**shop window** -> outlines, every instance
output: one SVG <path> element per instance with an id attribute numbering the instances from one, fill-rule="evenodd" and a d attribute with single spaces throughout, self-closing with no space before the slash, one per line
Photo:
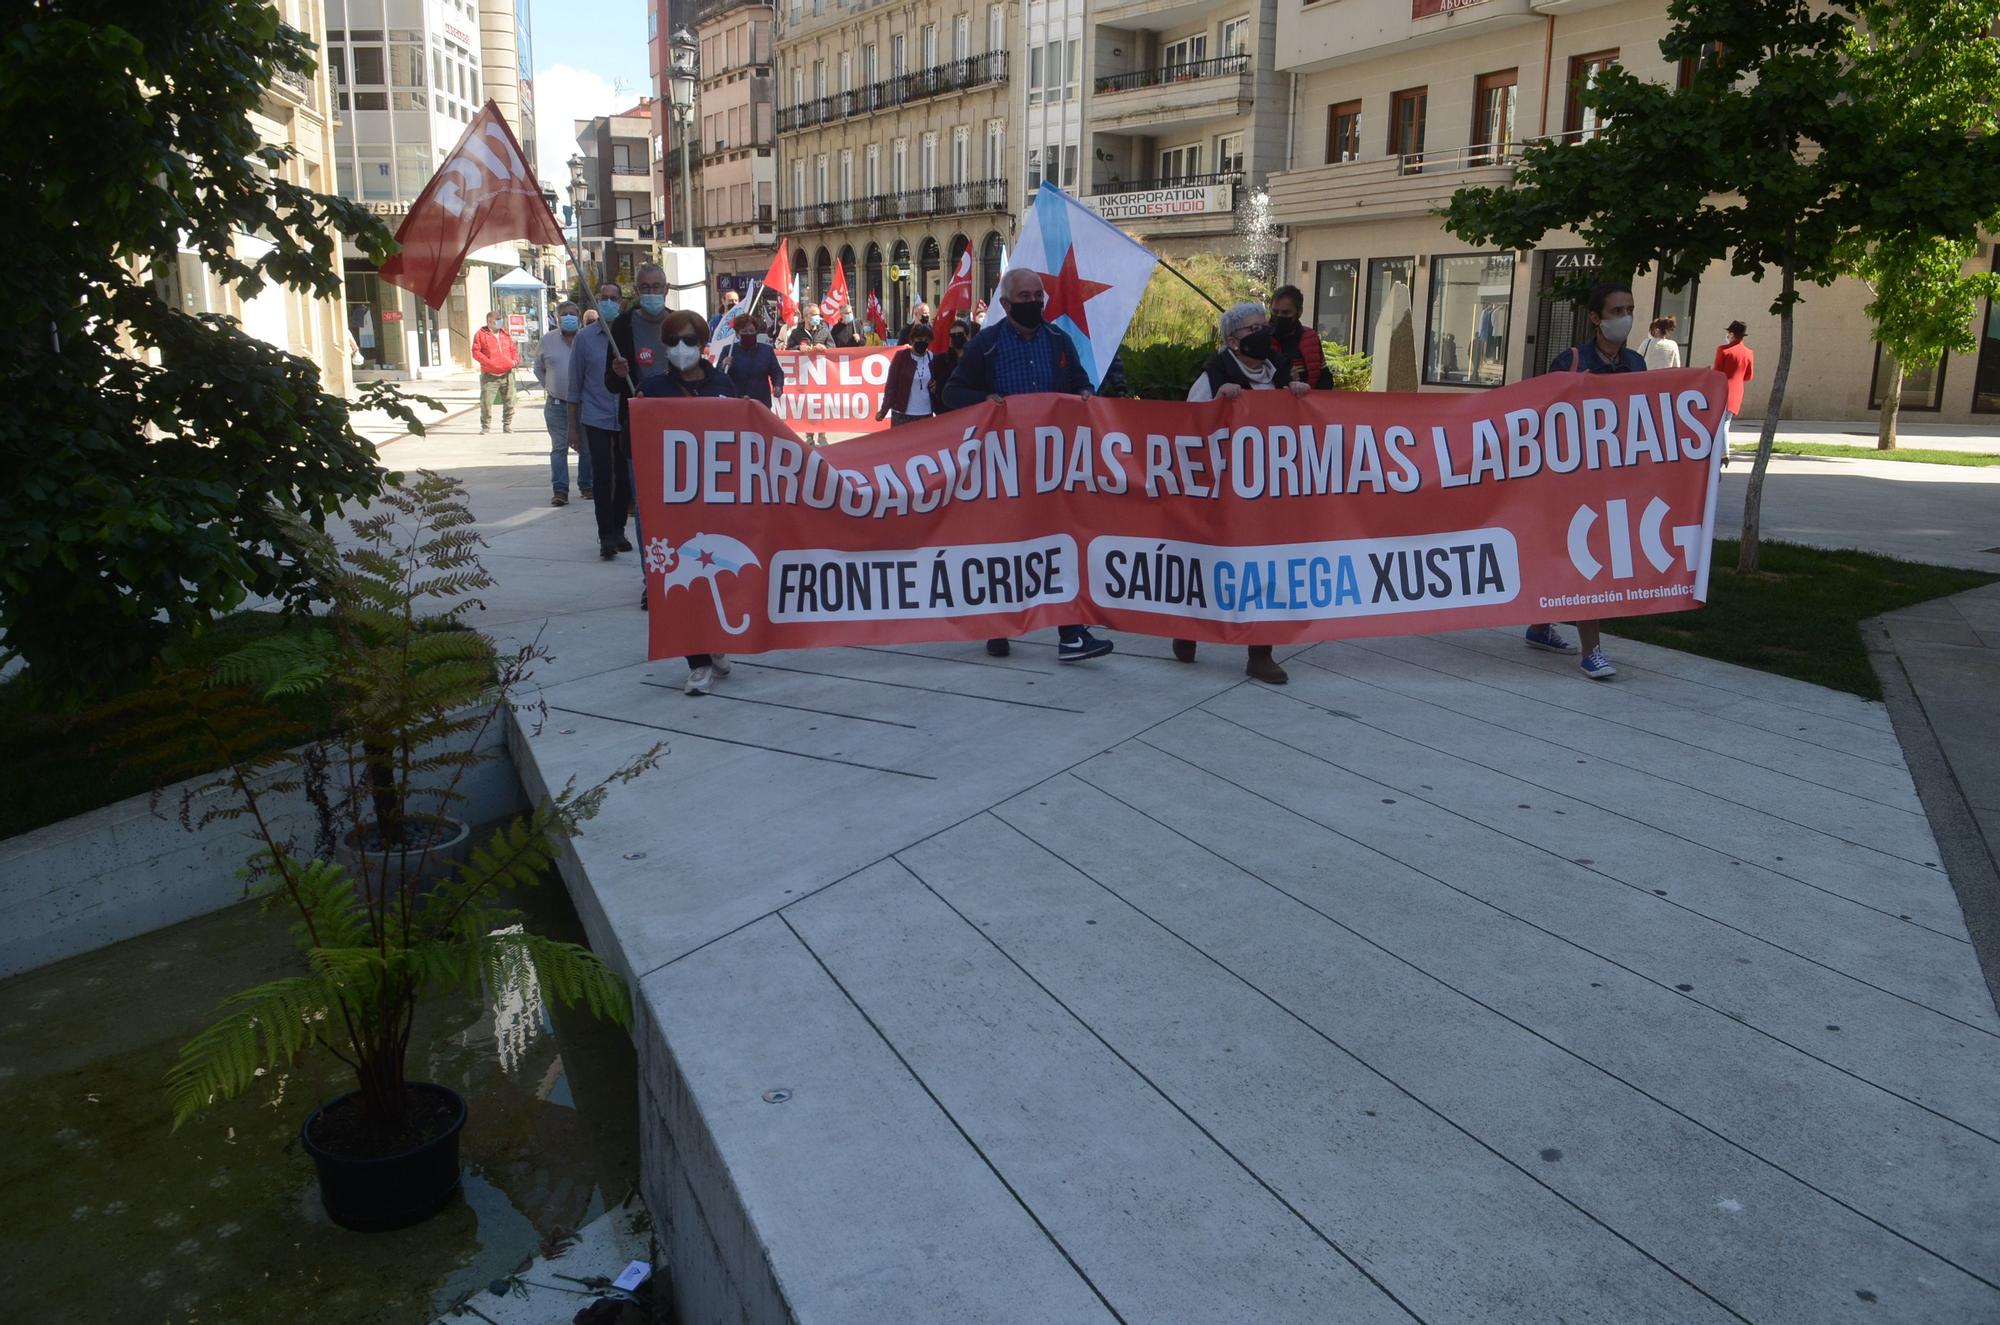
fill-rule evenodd
<path id="1" fill-rule="evenodd" d="M 1366 353 L 1376 353 L 1377 325 L 1395 287 L 1400 284 L 1408 296 L 1414 295 L 1414 258 L 1410 257 L 1372 258 L 1368 264 L 1367 298 L 1362 329 L 1362 346 Z"/>
<path id="2" fill-rule="evenodd" d="M 1498 386 L 1504 382 L 1515 260 L 1511 252 L 1440 257 L 1432 259 L 1424 381 L 1431 385 Z"/>
<path id="3" fill-rule="evenodd" d="M 1905 366 L 1899 409 L 1904 411 L 1935 412 L 1940 409 L 1945 375 L 1945 360 L 1941 357 L 1938 361 L 1919 367 Z M 1876 345 L 1868 408 L 1879 411 L 1883 403 L 1883 391 L 1890 369 L 1889 357 L 1878 341 Z"/>
<path id="4" fill-rule="evenodd" d="M 1328 164 L 1356 161 L 1360 156 L 1361 101 L 1355 100 L 1330 105 L 1328 109 L 1328 122 L 1326 160 Z"/>
<path id="5" fill-rule="evenodd" d="M 1976 367 L 1972 408 L 1976 413 L 2000 413 L 2000 299 L 1989 299 Z M 1995 250 L 1994 269 L 2000 272 L 2000 250 Z"/>
<path id="6" fill-rule="evenodd" d="M 1360 270 L 1359 260 L 1333 260 L 1316 263 L 1314 325 L 1321 340 L 1347 349 L 1353 346 Z"/>
<path id="7" fill-rule="evenodd" d="M 1675 318 L 1676 324 L 1670 338 L 1679 345 L 1683 366 L 1696 366 L 1693 351 L 1695 318 L 1699 281 L 1693 279 L 1678 291 L 1669 289 L 1665 277 L 1656 277 L 1656 295 L 1652 320 L 1669 315 Z M 1637 328 L 1634 335 L 1644 332 L 1644 328 Z"/>

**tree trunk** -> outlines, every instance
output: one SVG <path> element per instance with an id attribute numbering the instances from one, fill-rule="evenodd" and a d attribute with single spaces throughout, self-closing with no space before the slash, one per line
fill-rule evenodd
<path id="1" fill-rule="evenodd" d="M 1904 370 L 1901 360 L 1885 351 L 1884 356 L 1888 363 L 1889 371 L 1887 380 L 1883 387 L 1883 395 L 1878 430 L 1878 450 L 1888 451 L 1896 449 L 1896 436 L 1898 416 L 1904 379 Z"/>
<path id="2" fill-rule="evenodd" d="M 1783 265 L 1780 353 L 1770 392 L 1758 446 L 1746 491 L 1742 535 L 1737 573 L 1743 575 L 1756 574 L 1759 569 L 1761 499 L 1788 380 L 1794 341 L 1794 305 L 1791 300 L 1795 287 L 1794 262 L 1788 245 Z"/>

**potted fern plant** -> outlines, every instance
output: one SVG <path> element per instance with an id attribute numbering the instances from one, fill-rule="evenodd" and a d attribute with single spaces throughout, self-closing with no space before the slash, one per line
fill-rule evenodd
<path id="1" fill-rule="evenodd" d="M 445 1086 L 409 1080 L 408 1060 L 418 1001 L 447 992 L 498 997 L 534 977 L 545 995 L 629 1025 L 630 1007 L 623 981 L 587 949 L 530 934 L 497 894 L 540 882 L 563 841 L 597 811 L 609 789 L 656 763 L 659 746 L 584 791 L 571 786 L 471 843 L 468 826 L 454 817 L 466 773 L 497 755 L 481 745 L 545 651 L 532 644 L 505 653 L 459 620 L 491 583 L 478 558 L 480 542 L 458 481 L 423 471 L 385 491 L 380 513 L 350 523 L 355 538 L 343 552 L 299 529 L 299 553 L 314 560 L 329 608 L 320 627 L 260 640 L 200 670 L 164 674 L 123 706 L 124 745 L 166 779 L 219 769 L 188 783 L 179 810 L 185 827 L 241 820 L 256 846 L 243 873 L 250 892 L 289 919 L 304 969 L 226 999 L 221 1017 L 186 1043 L 168 1078 L 177 1129 L 213 1102 L 245 1092 L 262 1072 L 320 1046 L 352 1068 L 356 1089 L 314 1110 L 301 1129 L 329 1216 L 358 1231 L 404 1227 L 439 1211 L 459 1189 L 458 1140 L 468 1103 Z M 280 705 L 298 695 L 322 696 L 322 722 L 311 730 Z M 286 815 L 302 797 L 310 813 Z"/>

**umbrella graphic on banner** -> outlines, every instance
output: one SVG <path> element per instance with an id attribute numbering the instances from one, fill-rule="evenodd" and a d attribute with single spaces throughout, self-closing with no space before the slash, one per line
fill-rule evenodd
<path id="1" fill-rule="evenodd" d="M 738 573 L 747 566 L 761 566 L 759 559 L 745 544 L 726 536 L 698 533 L 676 548 L 668 538 L 649 539 L 646 545 L 645 562 L 647 571 L 660 575 L 663 591 L 682 586 L 692 586 L 696 580 L 707 580 L 715 605 L 719 622 L 729 634 L 743 634 L 751 624 L 747 614 L 737 625 L 730 624 L 719 589 L 719 577 L 722 572 Z"/>

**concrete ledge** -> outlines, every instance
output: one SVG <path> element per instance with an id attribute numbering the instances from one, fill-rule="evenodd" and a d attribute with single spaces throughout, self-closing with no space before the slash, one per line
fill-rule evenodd
<path id="1" fill-rule="evenodd" d="M 190 834 L 175 817 L 180 795 L 206 778 L 170 786 L 156 797 L 139 796 L 0 842 L 0 910 L 9 920 L 0 944 L 0 979 L 224 908 L 243 899 L 245 888 L 236 874 L 253 848 L 242 822 L 221 821 Z M 497 723 L 478 748 L 502 756 L 469 772 L 461 788 L 466 797 L 461 809 L 474 823 L 487 823 L 518 811 L 522 804 L 520 784 Z M 312 811 L 302 794 L 292 793 L 274 802 L 274 822 L 308 832 Z"/>

